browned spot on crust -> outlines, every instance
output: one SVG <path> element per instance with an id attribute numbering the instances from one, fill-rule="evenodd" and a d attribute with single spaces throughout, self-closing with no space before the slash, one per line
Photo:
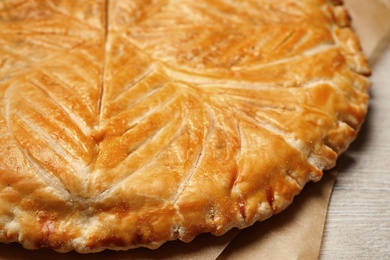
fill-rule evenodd
<path id="1" fill-rule="evenodd" d="M 241 198 L 238 205 L 239 205 L 239 209 L 240 213 L 244 220 L 245 220 L 247 216 L 246 217 L 245 206 L 245 200 Z"/>
<path id="2" fill-rule="evenodd" d="M 272 187 L 269 186 L 266 188 L 267 200 L 271 208 L 273 209 L 274 197 L 274 193 Z"/>
<path id="3" fill-rule="evenodd" d="M 116 247 L 124 247 L 126 246 L 126 242 L 123 238 L 113 235 L 112 235 L 98 241 L 97 244 L 97 245 L 107 247 L 115 246 Z"/>

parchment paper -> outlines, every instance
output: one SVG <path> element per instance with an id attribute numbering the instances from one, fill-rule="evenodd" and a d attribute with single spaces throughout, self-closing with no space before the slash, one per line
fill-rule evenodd
<path id="1" fill-rule="evenodd" d="M 48 250 L 38 250 L 32 251 L 23 249 L 19 244 L 0 244 L 0 259 L 98 259 L 205 259 L 318 259 L 319 252 L 328 204 L 336 177 L 336 170 L 326 173 L 320 182 L 307 184 L 301 194 L 295 198 L 293 203 L 288 209 L 266 221 L 257 223 L 253 226 L 242 231 L 235 229 L 220 237 L 216 237 L 206 234 L 199 236 L 190 243 L 186 244 L 179 241 L 169 242 L 157 250 L 139 249 L 123 252 L 107 251 L 95 254 L 81 255 L 73 252 L 65 254 L 61 254 Z M 373 60 L 376 55 L 381 55 L 376 50 L 378 45 L 390 29 L 390 0 L 344 0 L 353 21 L 353 26 L 360 38 L 365 54 Z"/>
<path id="2" fill-rule="evenodd" d="M 296 259 L 317 259 L 319 252 L 327 209 L 329 199 L 336 176 L 336 170 L 326 173 L 320 183 L 309 183 L 297 198 L 295 198 L 293 204 L 283 212 L 263 222 L 259 222 L 250 228 L 244 230 L 234 239 L 220 256 L 217 260 L 236 259 L 270 259 L 274 260 L 279 259 L 283 260 Z"/>
<path id="3" fill-rule="evenodd" d="M 347 8 L 352 19 L 352 25 L 355 31 L 360 38 L 364 53 L 371 59 L 373 58 L 373 54 L 380 43 L 385 37 L 389 33 L 390 27 L 390 0 L 344 0 L 344 4 Z"/>

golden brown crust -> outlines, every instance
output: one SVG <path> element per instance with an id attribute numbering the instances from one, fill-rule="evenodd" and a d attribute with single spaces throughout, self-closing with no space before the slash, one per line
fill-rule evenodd
<path id="1" fill-rule="evenodd" d="M 307 182 L 320 180 L 323 171 L 334 166 L 337 158 L 356 137 L 367 111 L 369 81 L 365 78 L 370 72 L 356 36 L 350 28 L 348 14 L 339 1 L 312 0 L 302 1 L 285 0 L 273 1 L 133 1 L 15 1 L 0 2 L 0 242 L 21 242 L 27 248 L 51 248 L 60 252 L 74 250 L 84 253 L 110 249 L 123 250 L 140 246 L 154 248 L 169 240 L 180 239 L 188 242 L 203 231 L 220 235 L 234 227 L 243 228 L 265 219 L 287 207 Z"/>

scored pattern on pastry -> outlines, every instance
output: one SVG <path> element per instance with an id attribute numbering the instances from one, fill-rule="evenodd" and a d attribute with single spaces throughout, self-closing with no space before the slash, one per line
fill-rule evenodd
<path id="1" fill-rule="evenodd" d="M 240 1 L 225 0 L 141 1 L 29 1 L 7 0 L 0 4 L 0 242 L 21 242 L 27 248 L 47 247 L 60 251 L 96 252 L 106 249 L 126 249 L 142 246 L 155 248 L 168 240 L 180 239 L 188 242 L 203 231 L 220 235 L 234 227 L 243 228 L 265 219 L 287 207 L 307 182 L 320 180 L 323 171 L 334 166 L 337 158 L 355 137 L 365 117 L 368 99 L 368 68 L 356 37 L 350 28 L 344 8 L 329 1 L 320 0 Z"/>

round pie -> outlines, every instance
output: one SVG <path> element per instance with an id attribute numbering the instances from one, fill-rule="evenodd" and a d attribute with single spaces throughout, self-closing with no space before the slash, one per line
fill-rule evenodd
<path id="1" fill-rule="evenodd" d="M 347 12 L 340 1 L 310 0 L 211 0 L 160 0 L 88 1 L 66 0 L 4 0 L 0 5 L 0 242 L 19 242 L 27 249 L 50 248 L 63 253 L 72 250 L 83 253 L 100 251 L 105 249 L 124 250 L 139 247 L 157 248 L 166 241 L 179 239 L 187 242 L 205 231 L 220 236 L 232 228 L 245 228 L 285 209 L 308 181 L 318 181 L 325 170 L 334 167 L 338 157 L 356 137 L 367 113 L 370 71 L 356 36 L 350 28 Z"/>

